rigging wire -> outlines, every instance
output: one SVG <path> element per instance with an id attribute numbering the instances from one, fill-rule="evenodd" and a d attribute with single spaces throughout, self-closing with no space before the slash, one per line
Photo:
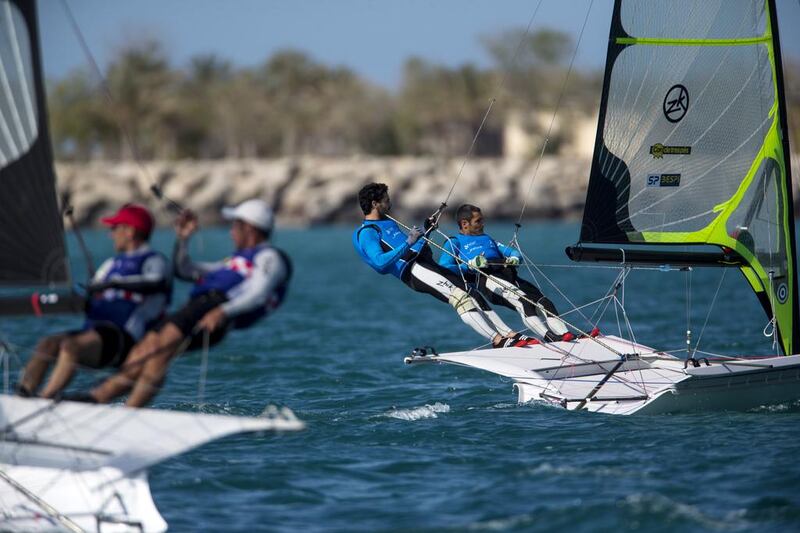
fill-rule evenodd
<path id="1" fill-rule="evenodd" d="M 442 203 L 435 220 L 437 222 L 453 193 L 457 184 L 461 177 L 466 164 L 473 154 L 476 143 L 495 104 L 497 99 L 497 94 L 502 92 L 510 74 L 510 70 L 506 70 L 497 87 L 494 91 L 480 124 L 473 137 L 470 145 L 463 159 L 456 176 L 445 199 Z M 530 34 L 530 30 L 544 0 L 539 0 L 533 13 L 529 20 L 525 30 L 518 42 L 511 60 L 512 67 L 516 62 L 526 37 Z"/>
<path id="2" fill-rule="evenodd" d="M 203 329 L 203 338 L 199 381 L 198 386 L 198 402 L 197 400 L 198 410 L 201 411 L 204 405 L 204 400 L 207 377 L 208 361 L 210 338 L 210 331 Z"/>
<path id="3" fill-rule="evenodd" d="M 691 313 L 692 281 L 692 269 L 687 267 L 686 271 L 685 282 L 686 304 L 686 353 L 687 359 L 691 357 Z"/>
<path id="4" fill-rule="evenodd" d="M 58 510 L 53 507 L 40 497 L 30 491 L 11 477 L 4 471 L 0 468 L 0 477 L 13 488 L 31 501 L 47 515 L 59 522 L 63 527 L 75 533 L 84 533 L 83 529 L 67 516 L 58 512 Z"/>
<path id="5" fill-rule="evenodd" d="M 700 343 L 712 312 L 726 275 L 727 269 L 723 268 L 721 276 L 707 313 L 705 319 L 703 326 L 701 329 L 696 341 L 695 342 L 694 350 L 690 356 L 690 358 L 694 358 L 698 352 Z"/>

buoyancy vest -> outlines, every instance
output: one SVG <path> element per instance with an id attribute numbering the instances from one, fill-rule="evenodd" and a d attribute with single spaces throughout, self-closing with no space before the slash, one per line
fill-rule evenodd
<path id="1" fill-rule="evenodd" d="M 91 327 L 98 322 L 111 322 L 123 330 L 128 329 L 134 338 L 138 337 L 138 333 L 146 331 L 158 320 L 162 317 L 171 296 L 171 287 L 168 283 L 161 294 L 165 297 L 161 308 L 151 313 L 149 319 L 143 324 L 130 325 L 129 320 L 145 303 L 145 298 L 154 294 L 145 294 L 123 289 L 109 288 L 95 294 L 87 303 L 85 328 Z M 148 250 L 143 253 L 121 253 L 113 258 L 111 267 L 99 281 L 106 282 L 117 280 L 124 281 L 126 277 L 139 276 L 143 274 L 144 263 L 153 256 L 160 255 L 159 252 Z"/>
<path id="2" fill-rule="evenodd" d="M 264 303 L 256 308 L 234 317 L 232 323 L 234 328 L 246 328 L 273 311 L 283 303 L 287 294 L 289 282 L 293 272 L 291 261 L 286 253 L 275 247 L 263 244 L 254 247 L 236 251 L 231 257 L 224 259 L 220 268 L 201 277 L 195 284 L 190 294 L 191 298 L 212 292 L 220 292 L 230 297 L 232 291 L 249 277 L 253 273 L 255 256 L 265 250 L 270 249 L 274 250 L 278 253 L 286 268 L 286 275 L 284 279 L 267 298 Z"/>

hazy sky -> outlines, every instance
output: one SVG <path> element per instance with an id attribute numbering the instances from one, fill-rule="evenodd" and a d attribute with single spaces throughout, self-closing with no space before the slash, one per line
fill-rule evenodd
<path id="1" fill-rule="evenodd" d="M 515 27 L 526 27 L 540 0 L 67 0 L 97 61 L 103 66 L 121 45 L 144 36 L 157 37 L 165 44 L 173 66 L 184 66 L 193 55 L 214 53 L 238 66 L 256 66 L 276 51 L 285 48 L 299 49 L 330 65 L 345 65 L 370 80 L 389 88 L 396 87 L 400 80 L 403 63 L 411 54 L 451 66 L 472 62 L 486 67 L 490 62 L 480 42 L 480 37 Z M 48 77 L 60 77 L 73 68 L 87 64 L 60 0 L 38 0 L 45 70 Z M 580 65 L 600 65 L 604 60 L 612 0 L 594 0 L 586 30 L 576 61 Z M 590 0 L 544 0 L 534 19 L 533 30 L 546 26 L 555 27 L 578 37 Z M 800 0 L 777 0 L 785 54 L 800 58 Z"/>

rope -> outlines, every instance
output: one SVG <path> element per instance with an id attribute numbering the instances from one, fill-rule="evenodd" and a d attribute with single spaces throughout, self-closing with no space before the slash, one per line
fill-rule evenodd
<path id="1" fill-rule="evenodd" d="M 207 377 L 210 332 L 207 330 L 203 330 L 203 345 L 200 369 L 200 376 L 198 386 L 198 410 L 202 410 L 204 403 L 204 399 Z"/>
<path id="2" fill-rule="evenodd" d="M 711 314 L 716 302 L 719 293 L 723 283 L 727 269 L 722 268 L 722 272 L 721 277 L 712 300 L 705 318 L 704 324 L 696 341 L 694 350 L 690 357 L 694 357 L 698 353 L 698 349 Z"/>
<path id="3" fill-rule="evenodd" d="M 14 489 L 25 496 L 40 508 L 44 513 L 57 521 L 65 528 L 75 533 L 84 533 L 84 530 L 68 517 L 60 513 L 53 507 L 41 498 L 29 490 L 12 478 L 4 471 L 0 469 L 0 477 Z"/>
<path id="4" fill-rule="evenodd" d="M 533 174 L 531 178 L 527 192 L 524 198 L 523 205 L 516 226 L 515 237 L 521 226 L 521 224 L 533 184 L 538 173 L 541 162 L 549 140 L 556 117 L 560 108 L 567 84 L 574 66 L 575 59 L 579 50 L 591 10 L 593 6 L 594 0 L 591 0 L 587 9 L 581 29 L 580 34 L 571 58 L 567 73 L 562 84 L 556 106 L 553 112 L 546 136 Z"/>

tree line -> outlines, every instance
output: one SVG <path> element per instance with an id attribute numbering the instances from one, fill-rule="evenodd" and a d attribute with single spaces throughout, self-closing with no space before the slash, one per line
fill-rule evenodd
<path id="1" fill-rule="evenodd" d="M 89 69 L 78 69 L 48 84 L 48 102 L 55 156 L 62 160 L 92 160 L 272 157 L 304 155 L 341 156 L 361 155 L 463 156 L 470 148 L 476 131 L 484 124 L 472 150 L 475 155 L 502 156 L 503 127 L 511 113 L 531 118 L 526 125 L 529 133 L 542 134 L 545 126 L 530 117 L 533 110 L 549 114 L 560 103 L 561 115 L 593 114 L 599 105 L 602 72 L 573 71 L 564 83 L 575 42 L 569 35 L 549 28 L 528 34 L 518 28 L 481 39 L 493 63 L 486 69 L 470 64 L 450 68 L 414 56 L 405 62 L 400 86 L 395 92 L 376 86 L 346 67 L 325 65 L 300 50 L 279 51 L 254 68 L 235 68 L 229 61 L 213 55 L 196 56 L 183 68 L 172 67 L 163 44 L 151 39 L 122 47 L 104 71 L 105 87 Z M 800 140 L 800 64 L 790 61 L 786 66 L 786 88 L 792 140 Z M 546 147 L 551 151 L 558 150 L 560 138 L 555 138 Z M 538 153 L 542 146 L 531 146 L 531 155 Z"/>
<path id="2" fill-rule="evenodd" d="M 325 65 L 299 50 L 280 50 L 255 68 L 236 68 L 230 62 L 214 55 L 196 56 L 184 68 L 173 68 L 163 44 L 154 39 L 123 46 L 103 72 L 105 87 L 89 69 L 78 69 L 48 84 L 48 101 L 55 154 L 61 160 L 216 158 L 269 157 L 304 155 L 352 156 L 357 154 L 464 156 L 491 103 L 495 101 L 473 150 L 479 155 L 502 155 L 502 128 L 508 113 L 518 110 L 552 109 L 558 99 L 574 44 L 569 35 L 546 28 L 526 36 L 522 30 L 509 31 L 482 39 L 493 63 L 488 69 L 469 64 L 450 68 L 414 56 L 405 62 L 400 87 L 393 92 L 374 85 L 346 67 Z M 601 73 L 572 71 L 563 99 L 570 107 L 591 110 L 598 105 Z"/>

